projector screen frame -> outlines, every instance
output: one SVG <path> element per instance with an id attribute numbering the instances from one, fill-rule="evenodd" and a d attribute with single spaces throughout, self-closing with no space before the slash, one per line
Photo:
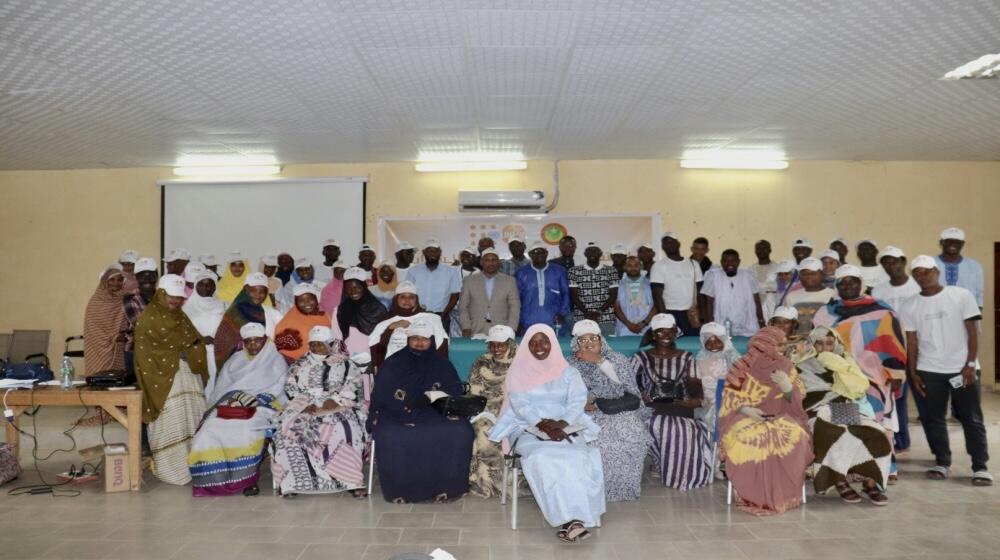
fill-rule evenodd
<path id="1" fill-rule="evenodd" d="M 160 192 L 160 214 L 159 257 L 160 273 L 164 274 L 165 266 L 162 259 L 166 257 L 165 248 L 165 227 L 166 187 L 172 185 L 188 184 L 239 185 L 254 183 L 260 183 L 269 185 L 287 183 L 301 184 L 356 183 L 360 182 L 362 186 L 362 228 L 361 239 L 364 244 L 367 234 L 367 188 L 371 176 L 340 176 L 335 177 L 280 178 L 224 179 L 215 180 L 194 178 L 186 179 L 157 180 L 156 184 Z"/>

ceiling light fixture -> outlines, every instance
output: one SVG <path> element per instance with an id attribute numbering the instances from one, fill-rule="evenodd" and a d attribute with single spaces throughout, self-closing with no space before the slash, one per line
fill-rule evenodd
<path id="1" fill-rule="evenodd" d="M 996 79 L 1000 73 L 1000 53 L 996 54 L 988 54 L 958 67 L 942 76 L 941 80 L 980 79 Z"/>
<path id="2" fill-rule="evenodd" d="M 527 163 L 522 153 L 502 152 L 452 152 L 426 153 L 422 152 L 419 157 L 414 169 L 419 172 L 489 171 L 523 170 L 527 168 Z"/>
<path id="3" fill-rule="evenodd" d="M 787 169 L 789 165 L 784 153 L 780 151 L 754 150 L 697 150 L 685 152 L 680 162 L 681 168 L 696 169 L 758 170 L 780 170 Z"/>

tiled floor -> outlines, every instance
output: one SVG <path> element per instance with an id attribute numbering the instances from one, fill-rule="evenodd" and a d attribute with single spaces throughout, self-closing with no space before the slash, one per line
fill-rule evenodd
<path id="1" fill-rule="evenodd" d="M 38 479 L 30 468 L 19 481 L 0 488 L 0 559 L 34 558 L 183 559 L 297 560 L 386 559 L 399 552 L 444 548 L 460 560 L 494 560 L 511 559 L 552 560 L 561 558 L 623 560 L 666 559 L 701 560 L 778 560 L 844 558 L 984 560 L 1000 558 L 1000 534 L 995 530 L 1000 516 L 1000 487 L 972 488 L 959 425 L 951 428 L 956 461 L 953 479 L 943 482 L 925 481 L 922 472 L 930 459 L 919 425 L 915 433 L 915 447 L 901 463 L 903 481 L 890 489 L 892 503 L 886 508 L 843 504 L 836 498 L 812 497 L 806 506 L 778 517 L 760 519 L 726 507 L 724 484 L 685 493 L 669 490 L 647 479 L 640 502 L 611 504 L 596 537 L 577 545 L 558 543 L 529 498 L 520 500 L 520 530 L 509 530 L 509 511 L 496 500 L 469 498 L 447 505 L 391 505 L 378 498 L 357 500 L 347 496 L 303 497 L 290 500 L 272 497 L 266 489 L 259 497 L 192 499 L 189 488 L 160 484 L 147 473 L 142 493 L 104 494 L 97 482 L 80 487 L 81 497 L 7 496 L 8 488 Z M 44 453 L 68 442 L 58 433 L 80 413 L 67 409 L 45 409 L 38 415 Z M 985 396 L 991 445 L 1000 444 L 1000 395 Z M 75 433 L 82 448 L 101 442 L 97 428 L 84 428 Z M 48 475 L 78 456 L 61 453 L 41 465 Z M 122 440 L 122 431 L 110 427 L 105 435 L 111 440 Z"/>

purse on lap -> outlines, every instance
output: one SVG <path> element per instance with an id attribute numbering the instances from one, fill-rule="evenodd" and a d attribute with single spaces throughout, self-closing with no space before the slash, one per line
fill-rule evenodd
<path id="1" fill-rule="evenodd" d="M 637 410 L 641 403 L 640 397 L 626 391 L 623 396 L 615 398 L 599 398 L 595 399 L 594 403 L 601 412 L 607 415 L 612 415 Z"/>
<path id="2" fill-rule="evenodd" d="M 850 426 L 861 424 L 861 418 L 860 409 L 857 403 L 849 402 L 843 403 L 832 403 L 828 405 L 830 409 L 830 422 L 834 424 Z"/>
<path id="3" fill-rule="evenodd" d="M 444 416 L 454 416 L 471 417 L 480 413 L 485 409 L 487 402 L 486 397 L 478 395 L 467 395 L 450 396 L 439 398 L 433 401 L 430 405 Z"/>

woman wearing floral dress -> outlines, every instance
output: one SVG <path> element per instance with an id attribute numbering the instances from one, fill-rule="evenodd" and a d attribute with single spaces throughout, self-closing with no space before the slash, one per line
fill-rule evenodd
<path id="1" fill-rule="evenodd" d="M 468 380 L 470 394 L 487 397 L 486 411 L 498 418 L 505 395 L 504 389 L 507 373 L 516 351 L 515 333 L 509 326 L 497 325 L 490 328 L 487 339 L 488 352 L 476 359 L 471 368 Z M 475 434 L 470 471 L 470 492 L 484 498 L 488 498 L 499 495 L 501 487 L 503 456 L 499 445 L 489 440 L 489 433 L 496 421 L 482 417 L 473 424 Z"/>

